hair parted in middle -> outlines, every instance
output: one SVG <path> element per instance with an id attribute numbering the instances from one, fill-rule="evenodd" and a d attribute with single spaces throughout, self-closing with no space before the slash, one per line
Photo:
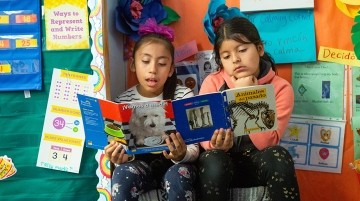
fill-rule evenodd
<path id="1" fill-rule="evenodd" d="M 243 44 L 265 45 L 261 38 L 257 28 L 251 21 L 244 17 L 233 17 L 233 18 L 226 20 L 220 24 L 216 31 L 216 35 L 215 39 L 214 48 L 215 60 L 219 67 L 222 68 L 221 60 L 219 51 L 222 44 L 225 40 L 231 39 Z M 273 70 L 276 71 L 275 67 L 275 63 L 273 59 L 270 54 L 265 51 L 263 56 L 261 58 L 271 63 Z"/>
<path id="2" fill-rule="evenodd" d="M 174 39 L 174 32 L 171 28 L 164 25 L 158 25 L 155 21 L 150 18 L 144 24 L 139 27 L 139 33 L 140 37 L 138 41 L 135 43 L 132 54 L 135 60 L 135 54 L 140 47 L 145 44 L 154 43 L 158 43 L 163 44 L 167 48 L 170 53 L 171 57 L 171 64 L 174 65 L 174 56 L 175 48 L 172 42 Z M 173 99 L 177 83 L 177 77 L 175 69 L 173 73 L 167 80 L 164 85 L 163 94 L 163 100 L 169 99 Z"/>

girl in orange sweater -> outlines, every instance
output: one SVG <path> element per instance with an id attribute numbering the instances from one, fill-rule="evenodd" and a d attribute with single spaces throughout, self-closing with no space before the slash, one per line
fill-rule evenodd
<path id="1" fill-rule="evenodd" d="M 233 130 L 225 128 L 220 128 L 215 131 L 210 141 L 201 142 L 201 146 L 206 150 L 199 158 L 199 172 L 200 192 L 202 200 L 229 200 L 229 188 L 236 187 L 266 186 L 269 191 L 271 200 L 279 201 L 286 200 L 300 200 L 299 191 L 293 161 L 291 156 L 286 149 L 278 145 L 280 139 L 284 133 L 292 112 L 294 101 L 294 95 L 292 87 L 287 81 L 276 75 L 273 59 L 265 52 L 263 43 L 255 25 L 245 18 L 241 17 L 235 17 L 221 23 L 217 29 L 214 45 L 215 60 L 219 66 L 219 71 L 208 75 L 203 82 L 199 93 L 201 94 L 239 87 L 267 84 L 272 84 L 275 90 L 278 127 L 277 130 L 242 136 L 234 138 Z"/>

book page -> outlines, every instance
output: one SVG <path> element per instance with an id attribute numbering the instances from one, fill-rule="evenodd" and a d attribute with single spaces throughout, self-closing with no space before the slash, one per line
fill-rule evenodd
<path id="1" fill-rule="evenodd" d="M 216 129 L 223 128 L 229 128 L 228 119 L 225 114 L 223 98 L 220 92 L 214 92 L 216 93 L 211 93 L 199 95 L 192 97 L 173 101 L 173 106 L 175 117 L 176 128 L 180 133 L 187 144 L 210 140 L 213 133 Z"/>
<path id="2" fill-rule="evenodd" d="M 99 99 L 82 95 L 78 95 L 82 117 L 84 121 L 84 126 L 86 138 L 86 146 L 90 148 L 99 149 L 103 149 L 110 141 L 114 140 L 124 145 L 125 145 L 128 154 L 137 154 L 162 151 L 167 149 L 165 140 L 169 134 L 176 131 L 176 130 L 173 120 L 174 118 L 171 100 L 151 101 L 145 101 L 116 103 L 111 101 Z"/>
<path id="3" fill-rule="evenodd" d="M 224 100 L 226 103 L 227 111 L 231 121 L 231 125 L 234 131 L 234 135 L 238 136 L 271 130 L 275 130 L 277 127 L 276 107 L 275 100 L 274 89 L 272 85 L 268 84 L 269 85 L 259 85 L 248 87 L 229 89 L 222 92 L 224 95 Z"/>

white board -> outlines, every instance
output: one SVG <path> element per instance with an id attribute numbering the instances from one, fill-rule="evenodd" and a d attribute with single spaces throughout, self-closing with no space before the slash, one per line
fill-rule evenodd
<path id="1" fill-rule="evenodd" d="M 240 0 L 240 10 L 243 12 L 264 11 L 267 10 L 278 10 L 291 9 L 314 8 L 314 0 Z"/>

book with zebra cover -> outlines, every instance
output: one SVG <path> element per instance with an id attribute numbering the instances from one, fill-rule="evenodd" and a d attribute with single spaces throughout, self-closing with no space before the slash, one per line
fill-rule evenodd
<path id="1" fill-rule="evenodd" d="M 170 133 L 180 132 L 180 133 L 186 144 L 190 144 L 210 140 L 215 129 L 222 128 L 233 128 L 235 137 L 237 136 L 270 130 L 275 130 L 277 125 L 276 114 L 274 90 L 272 85 L 258 85 L 255 86 L 231 89 L 220 92 L 199 95 L 178 100 L 170 100 L 127 102 L 117 103 L 84 95 L 78 94 L 78 100 L 83 121 L 85 134 L 85 141 L 86 147 L 98 149 L 103 149 L 112 140 L 120 141 L 126 148 L 128 154 L 138 154 L 168 150 L 165 140 Z"/>

